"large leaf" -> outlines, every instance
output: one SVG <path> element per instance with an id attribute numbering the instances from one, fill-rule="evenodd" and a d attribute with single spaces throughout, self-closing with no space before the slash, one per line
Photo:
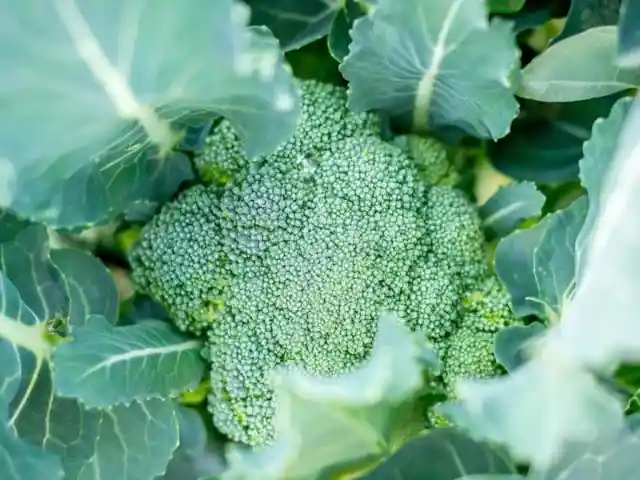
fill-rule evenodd
<path id="1" fill-rule="evenodd" d="M 621 0 L 571 0 L 571 6 L 561 33 L 553 39 L 553 44 L 571 36 L 595 27 L 610 25 L 616 25 L 618 22 Z"/>
<path id="2" fill-rule="evenodd" d="M 618 144 L 618 139 L 623 129 L 624 124 L 630 109 L 633 104 L 633 100 L 629 98 L 619 100 L 612 109 L 609 116 L 594 123 L 590 140 L 584 144 L 584 156 L 580 163 L 580 178 L 582 184 L 589 194 L 589 207 L 584 226 L 577 239 L 577 253 L 578 257 L 577 274 L 580 278 L 587 263 L 587 244 L 601 209 L 603 200 L 602 195 L 606 173 L 616 155 Z"/>
<path id="3" fill-rule="evenodd" d="M 462 403 L 453 407 L 455 417 L 482 438 L 489 438 L 506 443 L 517 454 L 532 462 L 536 470 L 548 470 L 568 452 L 574 442 L 591 443 L 601 438 L 611 440 L 605 451 L 620 452 L 613 467 L 625 468 L 637 459 L 637 453 L 625 446 L 629 431 L 622 418 L 626 406 L 617 395 L 613 395 L 593 373 L 610 374 L 618 364 L 640 361 L 640 332 L 637 319 L 637 293 L 640 288 L 639 276 L 640 222 L 636 215 L 628 214 L 640 208 L 640 141 L 637 133 L 640 126 L 640 105 L 634 104 L 627 114 L 613 159 L 599 158 L 610 165 L 604 169 L 600 187 L 598 214 L 589 232 L 586 244 L 587 252 L 572 300 L 564 310 L 561 321 L 548 330 L 541 339 L 531 360 L 508 376 L 487 381 L 464 382 L 458 392 Z"/>
<path id="4" fill-rule="evenodd" d="M 224 459 L 223 440 L 214 438 L 207 426 L 210 422 L 210 415 L 207 411 L 203 413 L 194 409 L 181 406 L 176 411 L 178 416 L 180 436 L 180 444 L 173 457 L 162 480 L 198 480 L 215 476 L 222 473 L 225 468 Z"/>
<path id="5" fill-rule="evenodd" d="M 516 460 L 530 462 L 539 469 L 547 469 L 564 454 L 569 442 L 592 442 L 600 431 L 615 431 L 622 424 L 622 412 L 619 404 L 596 380 L 593 375 L 566 361 L 562 354 L 548 350 L 543 354 L 538 353 L 544 348 L 537 342 L 534 360 L 526 363 L 507 376 L 481 380 L 463 380 L 457 386 L 457 396 L 460 402 L 444 404 L 438 408 L 438 412 L 449 418 L 476 438 L 489 440 L 507 445 Z"/>
<path id="6" fill-rule="evenodd" d="M 251 24 L 267 26 L 279 40 L 282 47 L 285 51 L 299 48 L 311 42 L 328 34 L 332 24 L 338 12 L 343 8 L 345 0 L 244 0 L 251 8 Z"/>
<path id="7" fill-rule="evenodd" d="M 496 361 L 505 368 L 508 372 L 512 372 L 529 360 L 531 356 L 532 340 L 545 331 L 545 327 L 539 322 L 534 322 L 528 325 L 512 325 L 499 331 L 496 335 L 495 339 L 494 352 Z"/>
<path id="8" fill-rule="evenodd" d="M 69 297 L 69 307 L 67 322 L 70 327 L 83 326 L 90 315 L 100 315 L 111 323 L 117 323 L 119 300 L 114 280 L 104 264 L 94 256 L 78 250 L 65 249 L 51 251 L 51 260 L 59 270 L 65 283 Z"/>
<path id="9" fill-rule="evenodd" d="M 63 273 L 80 282 L 63 260 L 61 270 L 57 270 L 50 257 L 61 252 L 49 253 L 47 232 L 43 227 L 22 222 L 5 215 L 0 221 L 2 225 L 0 275 L 0 350 L 3 362 L 0 372 L 3 378 L 0 388 L 0 420 L 7 417 L 10 434 L 18 437 L 6 437 L 13 443 L 2 446 L 33 456 L 33 462 L 49 461 L 51 453 L 61 459 L 65 479 L 124 478 L 146 480 L 163 473 L 179 441 L 173 403 L 152 399 L 102 411 L 87 411 L 76 401 L 55 396 L 48 362 L 53 348 L 48 341 L 59 320 L 66 321 L 69 311 L 73 315 L 78 311 L 72 303 L 81 297 L 72 293 L 70 311 Z M 95 295 L 85 293 L 83 308 L 88 312 L 113 312 L 113 306 L 96 301 Z M 105 279 L 92 270 L 96 267 L 86 263 L 88 280 Z M 39 456 L 22 445 L 20 441 L 38 447 Z M 54 467 L 50 473 L 54 478 L 57 474 Z M 38 468 L 39 463 L 32 463 L 31 468 Z M 65 259 L 64 250 L 58 260 Z"/>
<path id="10" fill-rule="evenodd" d="M 618 30 L 618 64 L 624 68 L 636 68 L 640 67 L 640 5 L 637 1 L 631 0 L 622 0 Z"/>
<path id="11" fill-rule="evenodd" d="M 609 95 L 609 96 L 574 102 L 552 104 L 529 101 L 524 106 L 525 115 L 514 122 L 511 133 L 496 143 L 488 145 L 490 160 L 497 169 L 509 176 L 517 179 L 548 183 L 562 182 L 577 179 L 579 170 L 578 163 L 582 157 L 583 143 L 589 139 L 593 122 L 598 118 L 607 116 L 620 94 Z"/>
<path id="12" fill-rule="evenodd" d="M 489 10 L 493 13 L 514 13 L 520 10 L 525 4 L 525 0 L 488 0 Z"/>
<path id="13" fill-rule="evenodd" d="M 41 373 L 22 414 L 16 421 L 16 426 L 21 438 L 59 456 L 62 460 L 66 480 L 93 480 L 97 478 L 147 480 L 163 473 L 178 443 L 178 426 L 173 402 L 157 399 L 135 402 L 128 406 L 117 406 L 107 410 L 85 410 L 77 401 L 54 396 L 49 371 L 46 367 Z"/>
<path id="14" fill-rule="evenodd" d="M 483 138 L 497 139 L 507 134 L 512 120 L 517 115 L 518 105 L 512 93 L 511 75 L 518 62 L 518 53 L 510 24 L 496 18 L 489 23 L 484 0 L 437 0 L 430 2 L 419 0 L 382 0 L 370 14 L 355 21 L 349 54 L 339 68 L 349 83 L 349 107 L 358 111 L 379 110 L 393 117 L 407 129 L 416 131 L 441 130 L 443 134 L 461 132 Z"/>
<path id="15" fill-rule="evenodd" d="M 19 291 L 21 300 L 27 305 L 37 319 L 42 320 L 63 317 L 68 313 L 68 298 L 63 279 L 60 272 L 51 261 L 48 232 L 42 225 L 23 223 L 18 223 L 11 214 L 5 214 L 0 221 L 0 230 L 6 229 L 5 238 L 0 241 L 0 269 Z"/>
<path id="16" fill-rule="evenodd" d="M 617 30 L 615 26 L 606 26 L 589 29 L 553 45 L 531 61 L 522 71 L 522 78 L 517 93 L 520 97 L 547 102 L 569 102 L 604 96 L 640 85 L 640 72 L 620 70 L 616 65 L 617 47 Z"/>
<path id="17" fill-rule="evenodd" d="M 64 475 L 60 459 L 54 455 L 47 453 L 36 447 L 28 444 L 16 437 L 14 433 L 0 422 L 0 470 L 3 480 L 31 480 L 44 478 L 54 480 L 62 480 Z"/>
<path id="18" fill-rule="evenodd" d="M 439 428 L 406 444 L 374 471 L 363 477 L 363 480 L 417 480 L 421 479 L 438 480 L 455 480 L 464 475 L 475 474 L 501 474 L 516 473 L 515 467 L 506 454 L 494 446 L 486 443 L 476 442 L 462 433 L 451 428 Z"/>
<path id="19" fill-rule="evenodd" d="M 603 435 L 592 442 L 574 444 L 552 465 L 545 469 L 534 470 L 529 473 L 528 480 L 595 480 L 628 479 L 634 478 L 640 470 L 640 458 L 637 454 L 637 446 L 640 441 L 640 417 L 636 414 L 627 419 L 627 424 L 625 429 L 612 435 Z"/>
<path id="20" fill-rule="evenodd" d="M 525 220 L 540 216 L 545 200 L 544 196 L 532 182 L 523 182 L 519 183 L 513 183 L 500 187 L 492 197 L 480 207 L 479 212 L 482 222 L 482 228 L 491 236 L 502 237 L 514 230 Z"/>
<path id="21" fill-rule="evenodd" d="M 18 351 L 15 345 L 0 337 L 0 425 L 8 416 L 9 406 L 15 397 L 20 387 L 22 370 Z M 1 315 L 5 315 L 5 312 L 0 312 Z"/>
<path id="22" fill-rule="evenodd" d="M 573 290 L 576 255 L 576 240 L 582 228 L 587 210 L 587 199 L 583 196 L 576 200 L 567 208 L 549 215 L 531 228 L 515 232 L 501 241 L 495 251 L 495 270 L 500 279 L 510 292 L 513 307 L 517 316 L 536 315 L 543 319 L 558 321 Z"/>
<path id="23" fill-rule="evenodd" d="M 147 160 L 157 152 L 161 159 L 179 143 L 184 124 L 198 124 L 215 115 L 225 115 L 235 126 L 250 157 L 272 151 L 294 131 L 298 109 L 297 90 L 288 70 L 284 67 L 276 40 L 264 29 L 246 29 L 247 8 L 229 0 L 189 0 L 179 3 L 163 0 L 153 2 L 116 0 L 104 3 L 64 0 L 43 3 L 32 0 L 18 3 L 2 0 L 3 27 L 0 36 L 0 68 L 5 73 L 0 81 L 0 127 L 4 133 L 0 142 L 3 176 L 10 189 L 3 191 L 3 204 L 33 218 L 58 226 L 72 226 L 104 220 L 108 213 L 123 211 L 121 199 L 130 200 L 140 179 L 137 174 L 148 174 Z M 68 207 L 69 202 L 85 200 L 85 209 L 81 204 Z"/>
<path id="24" fill-rule="evenodd" d="M 252 450 L 233 445 L 228 452 L 229 469 L 221 478 L 228 479 L 260 478 L 265 480 L 323 478 L 331 474 L 361 467 L 392 452 L 399 442 L 414 430 L 423 429 L 425 412 L 416 403 L 416 395 L 423 385 L 423 362 L 426 354 L 424 340 L 406 330 L 394 317 L 382 315 L 374 348 L 367 362 L 357 369 L 341 376 L 329 377 L 315 377 L 298 370 L 281 371 L 274 382 L 277 387 L 276 442 L 272 445 Z"/>
<path id="25" fill-rule="evenodd" d="M 202 342 L 188 337 L 175 330 L 169 323 L 159 321 L 120 327 L 115 327 L 100 317 L 92 317 L 85 326 L 76 327 L 73 331 L 73 340 L 59 345 L 54 351 L 53 362 L 56 374 L 54 380 L 56 390 L 59 396 L 76 398 L 89 408 L 104 407 L 152 398 L 173 398 L 183 391 L 195 388 L 201 382 L 205 366 L 201 356 Z"/>
<path id="26" fill-rule="evenodd" d="M 349 46 L 351 42 L 351 37 L 350 32 L 356 19 L 360 18 L 367 13 L 369 7 L 355 0 L 346 0 L 344 7 L 339 10 L 332 25 L 329 33 L 328 42 L 329 51 L 334 58 L 340 62 L 342 62 L 349 52 Z"/>

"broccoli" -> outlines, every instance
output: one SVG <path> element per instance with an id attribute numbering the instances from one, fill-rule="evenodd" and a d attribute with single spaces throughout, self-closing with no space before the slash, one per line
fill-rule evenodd
<path id="1" fill-rule="evenodd" d="M 301 368 L 313 374 L 336 375 L 350 371 L 367 358 L 374 341 L 379 314 L 384 311 L 396 311 L 410 327 L 438 345 L 455 338 L 469 314 L 482 317 L 483 309 L 469 292 L 482 291 L 490 275 L 477 211 L 461 192 L 449 187 L 431 185 L 421 175 L 415 159 L 401 148 L 380 138 L 380 122 L 374 114 L 358 114 L 347 110 L 345 89 L 308 80 L 301 83 L 303 106 L 296 133 L 272 154 L 250 160 L 243 154 L 238 137 L 225 119 L 219 122 L 208 139 L 205 150 L 194 161 L 204 185 L 192 186 L 167 205 L 146 225 L 130 256 L 137 287 L 165 304 L 179 329 L 205 336 L 211 365 L 211 391 L 208 402 L 216 427 L 234 440 L 256 446 L 272 441 L 275 406 L 268 374 L 275 368 Z M 475 372 L 484 359 L 469 351 L 456 373 Z M 466 353 L 463 340 L 456 349 Z"/>

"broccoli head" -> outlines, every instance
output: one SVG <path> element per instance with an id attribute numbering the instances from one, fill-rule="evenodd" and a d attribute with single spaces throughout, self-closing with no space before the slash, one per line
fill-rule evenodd
<path id="1" fill-rule="evenodd" d="M 178 328 L 206 337 L 211 367 L 211 392 L 208 403 L 217 427 L 231 438 L 254 446 L 269 442 L 274 436 L 272 420 L 276 408 L 268 375 L 275 368 L 301 368 L 310 373 L 332 376 L 350 371 L 367 358 L 375 338 L 378 317 L 382 311 L 396 311 L 413 330 L 424 332 L 426 337 L 439 343 L 454 335 L 464 322 L 467 293 L 481 287 L 489 273 L 477 211 L 461 193 L 449 187 L 434 186 L 424 180 L 414 158 L 400 147 L 382 140 L 376 115 L 351 113 L 346 107 L 346 92 L 343 88 L 306 80 L 302 82 L 303 106 L 296 133 L 271 155 L 247 159 L 230 124 L 224 120 L 215 128 L 195 163 L 205 184 L 189 188 L 166 206 L 146 225 L 130 256 L 138 287 L 161 301 L 169 310 Z"/>

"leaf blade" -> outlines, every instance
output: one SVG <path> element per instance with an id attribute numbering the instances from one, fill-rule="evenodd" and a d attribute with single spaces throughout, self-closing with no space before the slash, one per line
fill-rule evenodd
<path id="1" fill-rule="evenodd" d="M 538 56 L 523 69 L 521 82 L 516 94 L 523 98 L 547 102 L 569 102 L 604 96 L 640 85 L 640 74 L 619 70 L 616 65 L 617 45 L 617 31 L 615 25 L 593 28 L 573 36 L 553 45 Z"/>
<path id="2" fill-rule="evenodd" d="M 492 236 L 502 237 L 514 230 L 525 220 L 540 216 L 545 201 L 545 197 L 532 182 L 518 182 L 503 186 L 486 202 L 480 207 L 479 212 L 482 222 L 482 228 Z"/>
<path id="3" fill-rule="evenodd" d="M 89 408 L 102 408 L 113 405 L 128 404 L 134 400 L 174 397 L 182 391 L 195 388 L 201 380 L 204 372 L 204 363 L 200 355 L 202 343 L 177 332 L 167 323 L 157 321 L 115 328 L 102 318 L 92 318 L 86 325 L 75 328 L 73 341 L 61 343 L 53 352 L 53 361 L 56 371 L 54 382 L 57 393 L 62 396 L 76 398 Z"/>
<path id="4" fill-rule="evenodd" d="M 349 83 L 349 107 L 357 111 L 378 110 L 390 115 L 408 130 L 423 131 L 432 129 L 453 130 L 484 138 L 496 139 L 506 135 L 519 107 L 513 96 L 510 76 L 518 58 L 509 23 L 495 18 L 489 25 L 485 3 L 479 0 L 433 1 L 428 8 L 420 1 L 395 2 L 384 0 L 371 12 L 354 23 L 350 53 L 339 68 Z M 492 105 L 492 109 L 484 109 L 481 104 Z M 474 79 L 473 83 L 467 82 L 471 75 Z"/>

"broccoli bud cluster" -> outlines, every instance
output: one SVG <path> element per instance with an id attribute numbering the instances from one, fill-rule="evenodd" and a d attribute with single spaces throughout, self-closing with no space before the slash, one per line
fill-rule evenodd
<path id="1" fill-rule="evenodd" d="M 436 186 L 426 181 L 418 160 L 405 149 L 380 139 L 379 119 L 373 114 L 357 114 L 346 109 L 346 90 L 310 80 L 302 82 L 303 106 L 296 133 L 272 154 L 251 160 L 243 154 L 238 137 L 225 119 L 215 128 L 195 163 L 204 185 L 192 187 L 162 209 L 145 228 L 130 257 L 138 287 L 164 303 L 179 329 L 205 336 L 211 365 L 211 389 L 209 404 L 216 426 L 234 440 L 257 446 L 273 440 L 273 418 L 276 407 L 268 377 L 278 367 L 300 368 L 313 374 L 337 375 L 355 368 L 367 358 L 375 337 L 378 317 L 382 311 L 396 311 L 411 329 L 422 332 L 435 344 L 441 346 L 446 384 L 461 376 L 490 374 L 496 367 L 489 348 L 495 331 L 513 318 L 490 277 L 477 211 L 461 192 L 447 186 Z M 434 142 L 431 149 L 443 148 Z"/>

